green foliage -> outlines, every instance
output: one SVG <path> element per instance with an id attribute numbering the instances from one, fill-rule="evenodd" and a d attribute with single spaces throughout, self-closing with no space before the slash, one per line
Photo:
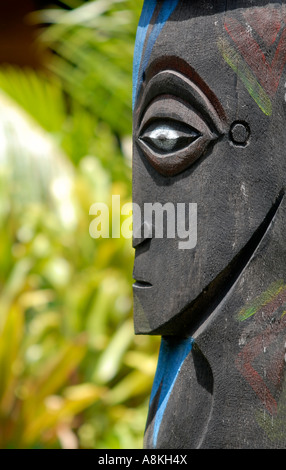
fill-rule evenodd
<path id="1" fill-rule="evenodd" d="M 132 278 L 133 252 L 130 239 L 91 239 L 89 207 L 96 201 L 111 203 L 111 195 L 120 194 L 122 205 L 131 199 L 130 137 L 131 133 L 131 69 L 136 26 L 142 2 L 101 0 L 85 2 L 79 0 L 66 2 L 67 9 L 52 9 L 34 14 L 29 20 L 49 23 L 40 36 L 40 45 L 51 51 L 47 70 L 35 71 L 4 67 L 0 71 L 0 108 L 1 112 L 0 129 L 6 140 L 6 148 L 0 152 L 0 393 L 0 448 L 141 448 L 147 412 L 148 400 L 156 365 L 158 338 L 134 337 L 132 317 Z"/>

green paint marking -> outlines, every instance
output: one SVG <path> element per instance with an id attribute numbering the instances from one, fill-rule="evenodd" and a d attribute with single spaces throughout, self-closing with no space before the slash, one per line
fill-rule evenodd
<path id="1" fill-rule="evenodd" d="M 286 287 L 283 281 L 279 280 L 271 285 L 267 291 L 263 293 L 245 307 L 238 313 L 237 317 L 240 322 L 244 321 L 255 314 L 259 309 L 266 305 L 270 302 Z"/>
<path id="2" fill-rule="evenodd" d="M 245 86 L 251 96 L 265 115 L 270 116 L 272 113 L 272 106 L 271 101 L 266 93 L 240 55 L 236 52 L 234 48 L 230 46 L 227 42 L 222 39 L 218 41 L 218 46 L 221 53 L 224 59 L 241 80 Z"/>

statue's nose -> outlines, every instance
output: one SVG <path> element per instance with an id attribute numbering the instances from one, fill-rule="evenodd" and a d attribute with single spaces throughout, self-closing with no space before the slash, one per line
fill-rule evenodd
<path id="1" fill-rule="evenodd" d="M 137 247 L 145 241 L 152 238 L 152 226 L 149 222 L 145 221 L 138 227 L 135 227 L 133 233 L 133 241 L 132 245 L 134 249 Z"/>

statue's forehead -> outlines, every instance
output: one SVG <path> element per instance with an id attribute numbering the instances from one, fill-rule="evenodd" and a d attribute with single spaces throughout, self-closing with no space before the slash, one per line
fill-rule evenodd
<path id="1" fill-rule="evenodd" d="M 138 31 L 137 44 L 135 51 L 134 84 L 134 101 L 144 79 L 144 74 L 152 62 L 167 55 L 185 60 L 208 84 L 223 102 L 227 94 L 231 95 L 235 88 L 238 79 L 240 88 L 247 92 L 246 96 L 253 100 L 263 113 L 268 116 L 272 114 L 272 104 L 280 84 L 284 71 L 286 60 L 286 9 L 284 4 L 257 2 L 255 6 L 251 6 L 249 2 L 228 2 L 227 12 L 225 8 L 225 2 L 218 1 L 215 5 L 210 2 L 188 2 L 184 0 L 145 2 Z"/>

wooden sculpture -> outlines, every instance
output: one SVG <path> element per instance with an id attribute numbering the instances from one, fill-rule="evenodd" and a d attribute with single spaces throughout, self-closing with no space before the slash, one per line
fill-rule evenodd
<path id="1" fill-rule="evenodd" d="M 156 218 L 134 218 L 135 263 L 134 268 L 134 318 L 136 334 L 161 335 L 162 340 L 157 370 L 152 391 L 144 444 L 146 448 L 286 448 L 286 384 L 285 380 L 286 324 L 286 201 L 284 196 L 286 181 L 286 1 L 146 0 L 143 7 L 135 45 L 133 102 L 134 108 L 133 200 L 143 215 L 145 206 L 162 209 L 163 225 L 162 236 L 156 236 Z M 183 246 L 178 227 L 184 226 L 188 233 L 188 223 L 193 223 L 191 244 Z M 168 219 L 175 214 L 176 220 L 173 232 L 167 233 Z M 188 208 L 194 209 L 195 204 L 198 212 L 190 218 Z"/>

